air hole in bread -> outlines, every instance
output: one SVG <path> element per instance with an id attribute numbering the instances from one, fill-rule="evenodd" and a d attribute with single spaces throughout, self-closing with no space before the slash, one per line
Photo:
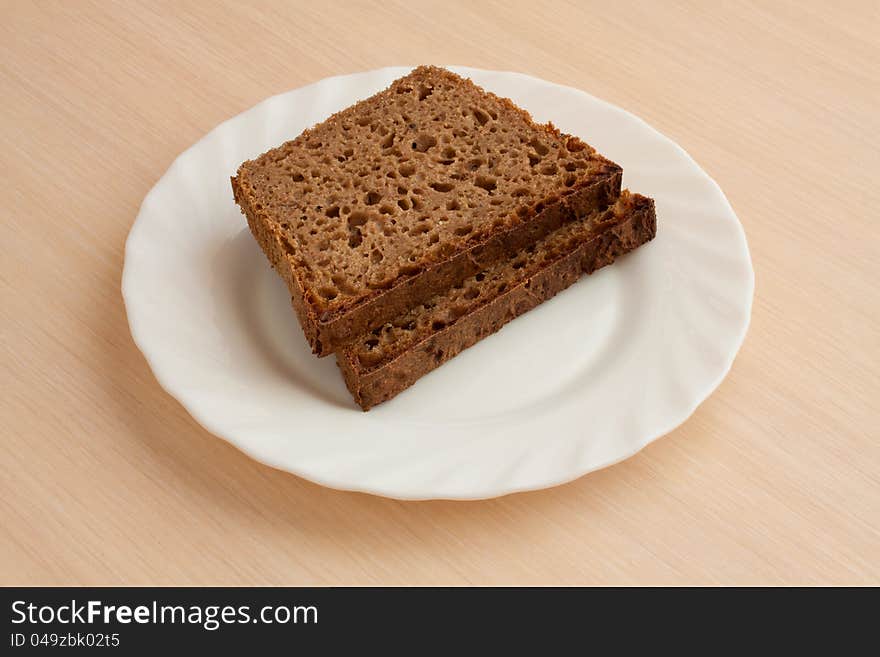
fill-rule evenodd
<path id="1" fill-rule="evenodd" d="M 370 216 L 366 212 L 360 211 L 354 211 L 348 217 L 347 221 L 349 228 L 352 228 L 366 224 Z"/>
<path id="2" fill-rule="evenodd" d="M 496 189 L 496 179 L 490 176 L 481 175 L 477 175 L 474 184 L 478 187 L 482 188 L 488 192 L 491 192 Z"/>
<path id="3" fill-rule="evenodd" d="M 485 111 L 479 108 L 473 108 L 473 113 L 474 117 L 480 126 L 485 125 L 492 117 Z"/>
<path id="4" fill-rule="evenodd" d="M 341 292 L 345 294 L 350 295 L 357 293 L 357 288 L 353 287 L 343 275 L 336 274 L 331 277 L 332 281 L 338 289 Z"/>
<path id="5" fill-rule="evenodd" d="M 281 244 L 284 251 L 288 256 L 292 256 L 295 252 L 295 248 L 292 242 L 286 238 L 281 239 Z"/>
<path id="6" fill-rule="evenodd" d="M 528 142 L 528 145 L 532 147 L 535 151 L 537 153 L 542 157 L 549 153 L 549 149 L 546 145 L 536 138 L 534 138 Z"/>
<path id="7" fill-rule="evenodd" d="M 433 227 L 428 224 L 419 224 L 411 229 L 408 234 L 415 237 L 426 233 L 430 232 Z"/>
<path id="8" fill-rule="evenodd" d="M 324 299 L 328 300 L 332 300 L 336 298 L 339 294 L 337 290 L 333 287 L 327 286 L 319 288 L 318 292 Z"/>
<path id="9" fill-rule="evenodd" d="M 433 135 L 421 134 L 411 143 L 411 148 L 416 151 L 422 153 L 426 152 L 437 144 L 437 140 Z"/>

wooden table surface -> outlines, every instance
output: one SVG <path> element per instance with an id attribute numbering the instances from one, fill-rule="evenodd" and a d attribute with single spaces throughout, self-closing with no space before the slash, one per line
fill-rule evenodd
<path id="1" fill-rule="evenodd" d="M 880 235 L 877 210 L 880 205 L 880 5 L 876 2 L 618 2 L 462 2 L 302 3 L 298 4 L 46 2 L 5 1 L 0 29 L 0 159 L 3 175 L 0 329 L 0 584 L 753 584 L 880 583 Z M 628 461 L 554 489 L 481 502 L 404 502 L 330 490 L 258 464 L 203 429 L 160 387 L 131 339 L 120 293 L 124 242 L 142 199 L 176 155 L 220 122 L 277 93 L 334 75 L 391 64 L 445 63 L 518 71 L 585 89 L 640 116 L 683 146 L 720 183 L 745 226 L 756 271 L 756 295 L 750 332 L 728 378 L 684 425 Z"/>

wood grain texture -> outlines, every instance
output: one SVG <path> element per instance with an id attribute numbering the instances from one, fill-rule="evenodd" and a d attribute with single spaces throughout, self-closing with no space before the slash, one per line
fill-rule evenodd
<path id="1" fill-rule="evenodd" d="M 237 3 L 92 3 L 3 2 L 0 36 L 0 154 L 3 196 L 0 272 L 0 432 L 0 584 L 574 584 L 755 584 L 880 583 L 880 191 L 880 5 L 875 2 L 655 2 L 559 2 L 551 12 L 532 2 Z M 406 503 L 325 489 L 258 464 L 200 428 L 159 386 L 130 338 L 120 293 L 124 241 L 143 197 L 176 156 L 216 124 L 271 95 L 329 76 L 391 64 L 456 64 L 519 71 L 587 90 L 635 113 L 681 144 L 720 183 L 745 226 L 756 270 L 756 296 L 750 333 L 729 377 L 686 424 L 630 460 L 556 489 L 476 503 Z"/>

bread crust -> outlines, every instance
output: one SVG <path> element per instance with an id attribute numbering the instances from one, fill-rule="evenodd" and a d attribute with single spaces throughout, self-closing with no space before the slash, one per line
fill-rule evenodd
<path id="1" fill-rule="evenodd" d="M 656 233 L 656 219 L 653 199 L 634 194 L 630 208 L 619 221 L 555 260 L 538 272 L 452 324 L 426 338 L 391 361 L 373 369 L 365 369 L 359 364 L 354 348 L 342 349 L 337 354 L 337 361 L 347 385 L 356 402 L 364 411 L 395 396 L 460 352 L 500 329 L 506 323 L 530 310 L 569 286 L 581 277 L 609 264 L 622 255 L 653 239 Z"/>

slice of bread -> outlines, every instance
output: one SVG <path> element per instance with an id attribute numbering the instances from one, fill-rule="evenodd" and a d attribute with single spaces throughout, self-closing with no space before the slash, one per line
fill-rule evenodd
<path id="1" fill-rule="evenodd" d="M 443 68 L 420 67 L 385 90 L 334 115 L 281 146 L 241 165 L 232 182 L 234 194 L 256 239 L 290 289 L 292 303 L 314 352 L 322 356 L 540 239 L 574 217 L 608 207 L 620 193 L 621 169 L 575 137 L 562 134 L 553 125 L 537 125 L 527 112 Z"/>
<path id="2" fill-rule="evenodd" d="M 463 350 L 498 330 L 509 321 L 533 308 L 573 283 L 584 273 L 591 273 L 653 238 L 657 229 L 653 199 L 624 191 L 614 206 L 563 226 L 513 258 L 490 267 L 379 328 L 365 334 L 337 353 L 337 361 L 355 401 L 365 410 L 391 398 Z"/>

